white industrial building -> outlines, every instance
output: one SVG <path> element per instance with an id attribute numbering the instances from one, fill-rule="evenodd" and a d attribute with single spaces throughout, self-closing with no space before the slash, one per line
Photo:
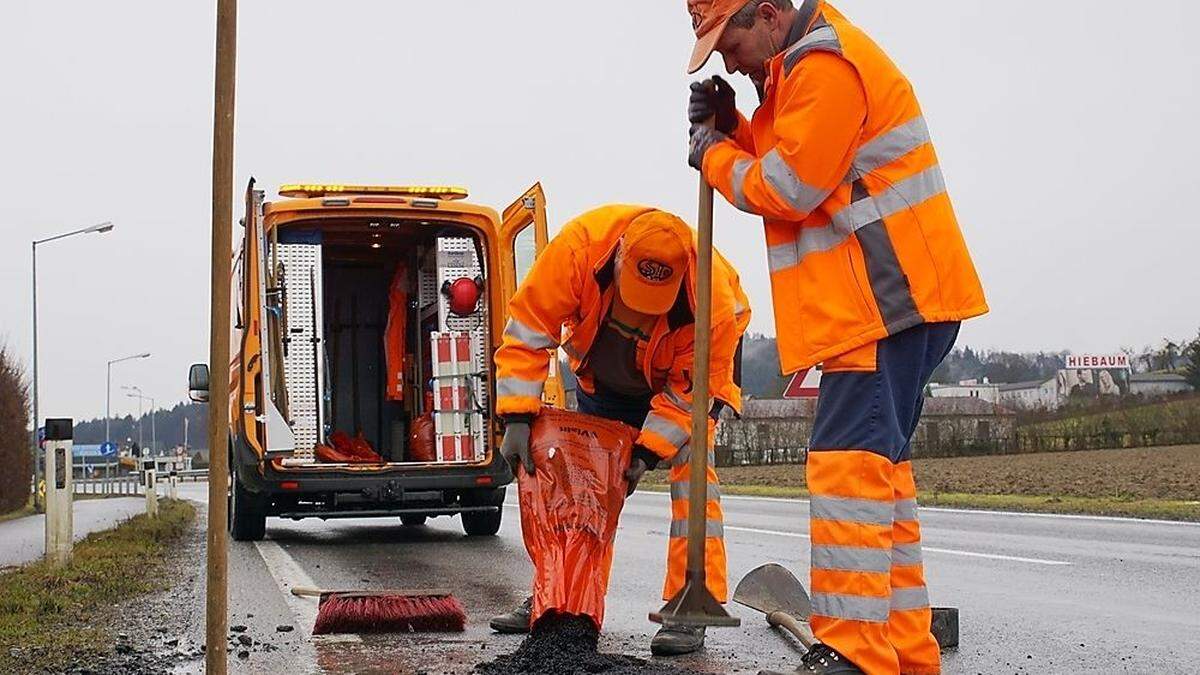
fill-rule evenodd
<path id="1" fill-rule="evenodd" d="M 929 393 L 932 398 L 974 398 L 995 404 L 1000 403 L 1000 385 L 991 383 L 986 378 L 981 382 L 974 380 L 963 381 L 956 384 L 930 384 Z"/>
<path id="2" fill-rule="evenodd" d="M 1141 373 L 1130 376 L 1130 393 L 1137 396 L 1152 397 L 1191 392 L 1193 388 L 1183 375 L 1172 373 Z"/>
<path id="3" fill-rule="evenodd" d="M 998 385 L 999 403 L 1004 407 L 1015 410 L 1053 410 L 1058 408 L 1063 400 L 1058 387 L 1058 380 L 1055 376 L 1048 379 Z"/>

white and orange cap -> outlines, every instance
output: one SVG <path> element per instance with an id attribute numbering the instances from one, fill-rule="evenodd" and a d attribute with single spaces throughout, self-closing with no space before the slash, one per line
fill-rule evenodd
<path id="1" fill-rule="evenodd" d="M 623 235 L 620 250 L 620 269 L 617 285 L 621 300 L 627 307 L 643 314 L 656 315 L 666 314 L 674 305 L 688 271 L 693 254 L 691 229 L 678 217 L 662 211 L 653 211 L 634 219 Z"/>

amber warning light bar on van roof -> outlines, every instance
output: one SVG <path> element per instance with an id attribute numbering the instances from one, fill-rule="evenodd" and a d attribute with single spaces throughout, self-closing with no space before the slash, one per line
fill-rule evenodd
<path id="1" fill-rule="evenodd" d="M 287 184 L 280 187 L 279 193 L 281 197 L 298 198 L 313 198 L 331 195 L 378 195 L 407 196 L 417 198 L 430 198 L 446 200 L 457 200 L 467 198 L 468 192 L 465 188 L 452 186 L 374 186 L 327 184 Z"/>

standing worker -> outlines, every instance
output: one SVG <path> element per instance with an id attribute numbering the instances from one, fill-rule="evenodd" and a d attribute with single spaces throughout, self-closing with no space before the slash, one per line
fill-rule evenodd
<path id="1" fill-rule="evenodd" d="M 984 294 L 958 226 L 922 113 L 908 81 L 873 41 L 824 0 L 691 0 L 687 1 L 697 39 L 688 72 L 700 70 L 714 50 L 722 55 L 728 72 L 747 74 L 757 87 L 761 102 L 750 121 L 737 113 L 733 88 L 719 76 L 691 85 L 689 162 L 738 209 L 764 217 L 781 365 L 786 374 L 825 363 L 806 470 L 811 512 L 813 630 L 819 642 L 802 659 L 808 673 L 940 673 L 939 647 L 930 632 L 931 616 L 923 569 L 909 444 L 921 411 L 924 387 L 955 341 L 961 321 L 987 312 Z"/>
<path id="2" fill-rule="evenodd" d="M 560 345 L 566 351 L 578 380 L 577 398 L 580 412 L 626 423 L 640 430 L 626 475 L 631 495 L 643 473 L 663 461 L 670 462 L 671 520 L 664 599 L 672 598 L 685 584 L 693 355 L 696 257 L 695 234 L 679 217 L 650 207 L 610 205 L 588 212 L 568 223 L 539 256 L 509 305 L 510 319 L 495 358 L 497 373 L 497 411 L 507 424 L 501 451 L 514 467 L 535 472 L 529 452 L 530 424 L 540 409 L 550 359 Z M 718 254 L 714 256 L 710 386 L 715 403 L 710 416 L 710 433 L 723 405 L 741 411 L 740 392 L 735 373 L 740 341 L 750 319 L 749 304 L 733 268 Z M 721 602 L 728 601 L 727 570 L 719 487 L 710 453 L 705 560 L 708 589 Z M 691 653 L 704 645 L 704 628 L 662 627 L 650 642 L 656 656 Z M 531 608 L 528 599 L 520 609 L 491 619 L 492 628 L 501 632 L 528 632 Z"/>

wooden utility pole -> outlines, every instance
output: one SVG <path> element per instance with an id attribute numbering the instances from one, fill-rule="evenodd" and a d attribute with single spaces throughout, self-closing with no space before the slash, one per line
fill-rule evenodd
<path id="1" fill-rule="evenodd" d="M 212 182 L 211 317 L 210 346 L 209 453 L 210 457 L 208 491 L 206 629 L 206 674 L 224 675 L 227 669 L 228 575 L 227 501 L 230 394 L 229 390 L 231 273 L 232 236 L 234 125 L 237 0 L 217 0 L 216 50 Z"/>

